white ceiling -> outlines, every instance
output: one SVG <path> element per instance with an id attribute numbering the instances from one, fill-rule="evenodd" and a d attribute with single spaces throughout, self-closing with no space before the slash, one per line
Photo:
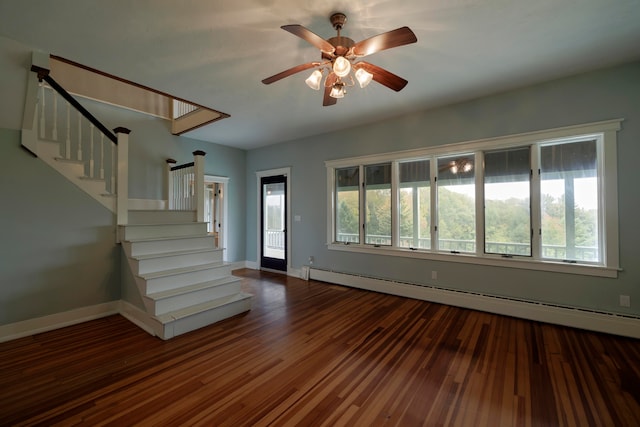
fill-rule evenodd
<path id="1" fill-rule="evenodd" d="M 231 115 L 232 116 L 186 135 L 193 138 L 248 149 L 380 120 L 409 112 L 455 102 L 576 73 L 640 59 L 640 0 L 372 0 L 330 1 L 290 0 L 55 0 L 1 0 L 0 13 L 0 127 L 21 128 L 21 111 L 15 113 L 15 96 L 24 96 L 24 70 L 29 68 L 30 49 L 42 50 Z M 333 11 L 345 12 L 349 19 L 341 34 L 357 41 L 403 26 L 410 26 L 419 42 L 370 55 L 367 60 L 407 79 L 410 83 L 398 94 L 374 82 L 365 89 L 351 88 L 345 98 L 332 107 L 322 107 L 322 93 L 311 90 L 303 83 L 309 72 L 303 72 L 270 85 L 262 85 L 262 79 L 299 64 L 320 59 L 318 50 L 279 26 L 299 23 L 324 38 L 336 36 L 328 18 Z"/>

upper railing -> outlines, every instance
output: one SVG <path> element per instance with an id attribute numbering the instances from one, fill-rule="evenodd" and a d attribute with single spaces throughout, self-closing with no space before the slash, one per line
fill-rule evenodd
<path id="1" fill-rule="evenodd" d="M 37 74 L 39 85 L 37 90 L 34 116 L 36 125 L 34 130 L 39 140 L 57 143 L 59 148 L 54 159 L 83 165 L 81 179 L 86 180 L 105 181 L 101 197 L 116 197 L 117 224 L 126 224 L 128 220 L 128 142 L 129 129 L 120 127 L 111 131 L 104 125 L 52 78 L 48 69 L 34 65 L 30 69 Z"/>
<path id="2" fill-rule="evenodd" d="M 167 196 L 168 210 L 191 210 L 196 211 L 196 215 L 197 221 L 204 221 L 205 196 L 204 185 L 204 161 L 205 151 L 193 151 L 194 161 L 180 165 L 176 165 L 176 160 L 172 159 L 167 159 L 168 186 Z"/>

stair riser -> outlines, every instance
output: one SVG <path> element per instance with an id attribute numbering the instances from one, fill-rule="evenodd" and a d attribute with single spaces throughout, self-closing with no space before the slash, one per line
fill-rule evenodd
<path id="1" fill-rule="evenodd" d="M 181 223 L 196 222 L 196 215 L 195 211 L 184 211 L 162 210 L 155 211 L 129 211 L 128 216 L 128 224 L 162 224 Z"/>
<path id="2" fill-rule="evenodd" d="M 183 318 L 179 319 L 174 322 L 165 325 L 164 334 L 163 339 L 167 339 L 183 334 L 237 315 L 250 310 L 251 306 L 251 298 L 246 298 L 218 307 Z"/>
<path id="3" fill-rule="evenodd" d="M 154 301 L 147 298 L 149 311 L 155 315 L 161 315 L 171 311 L 178 310 L 206 301 L 233 295 L 241 291 L 241 281 L 237 281 L 223 284 L 209 288 L 199 290 L 166 298 L 158 301 Z"/>
<path id="4" fill-rule="evenodd" d="M 138 277 L 139 283 L 142 287 L 141 288 L 145 295 L 174 289 L 195 284 L 223 278 L 231 275 L 231 266 L 225 265 L 196 271 L 191 271 L 179 274 L 145 280 Z"/>
<path id="5" fill-rule="evenodd" d="M 206 235 L 207 231 L 207 223 L 182 223 L 180 224 L 166 224 L 144 225 L 130 225 L 124 226 L 123 237 L 124 240 L 130 240 L 167 237 L 192 236 L 199 236 Z"/>
<path id="6" fill-rule="evenodd" d="M 217 262 L 222 262 L 222 253 L 219 251 L 214 251 L 210 252 L 194 253 L 189 254 L 168 256 L 156 258 L 137 260 L 133 260 L 134 271 L 137 271 L 138 274 L 144 274 L 177 268 L 196 266 L 206 264 Z"/>
<path id="7" fill-rule="evenodd" d="M 133 257 L 152 254 L 159 254 L 184 250 L 215 249 L 215 240 L 213 236 L 204 236 L 195 238 L 172 239 L 152 241 L 130 242 L 122 242 L 125 249 L 125 253 Z"/>

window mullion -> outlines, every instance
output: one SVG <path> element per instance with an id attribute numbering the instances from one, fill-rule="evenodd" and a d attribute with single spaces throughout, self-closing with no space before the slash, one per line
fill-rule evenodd
<path id="1" fill-rule="evenodd" d="M 531 233 L 532 257 L 535 261 L 541 259 L 542 254 L 541 237 L 541 231 L 542 227 L 541 222 L 541 215 L 542 209 L 541 204 L 540 157 L 540 146 L 536 144 L 531 147 L 531 164 L 530 197 Z"/>
<path id="2" fill-rule="evenodd" d="M 399 187 L 399 167 L 397 161 L 393 161 L 391 164 L 391 208 L 391 243 L 392 247 L 399 247 L 399 236 L 400 232 L 399 223 Z"/>
<path id="3" fill-rule="evenodd" d="M 438 213 L 439 209 L 437 199 L 438 201 L 438 172 L 437 167 L 432 166 L 430 169 L 430 175 L 431 189 L 430 193 L 431 219 L 431 249 L 436 252 L 439 248 L 438 229 Z M 437 165 L 437 159 L 433 155 L 430 159 L 430 165 Z"/>
<path id="4" fill-rule="evenodd" d="M 484 253 L 485 247 L 485 235 L 484 194 L 484 154 L 481 150 L 475 153 L 475 187 L 476 233 L 476 255 L 481 257 Z"/>
<path id="5" fill-rule="evenodd" d="M 364 245 L 365 241 L 365 233 L 366 211 L 366 190 L 365 185 L 364 166 L 359 164 L 359 204 L 360 202 L 359 217 L 360 224 L 359 231 L 359 239 L 360 245 Z"/>

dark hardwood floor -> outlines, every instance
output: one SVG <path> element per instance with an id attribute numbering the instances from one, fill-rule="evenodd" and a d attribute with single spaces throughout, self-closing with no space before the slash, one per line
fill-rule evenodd
<path id="1" fill-rule="evenodd" d="M 0 425 L 221 425 L 437 426 L 640 426 L 640 341 L 517 319 L 248 270 L 239 270 L 245 289 L 256 295 L 251 312 L 165 342 L 152 337 L 118 315 L 0 344 Z"/>

